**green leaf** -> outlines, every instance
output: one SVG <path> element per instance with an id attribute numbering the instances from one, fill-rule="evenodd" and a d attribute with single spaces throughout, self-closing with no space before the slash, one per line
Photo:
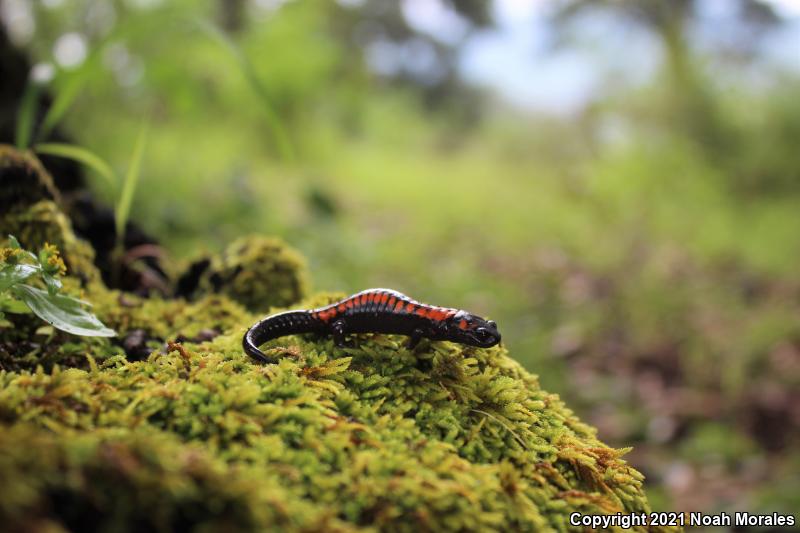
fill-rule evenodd
<path id="1" fill-rule="evenodd" d="M 34 146 L 34 151 L 40 154 L 50 155 L 70 159 L 84 165 L 93 170 L 99 175 L 112 187 L 117 187 L 117 179 L 110 165 L 100 157 L 92 152 L 82 147 L 64 143 L 41 143 Z"/>
<path id="2" fill-rule="evenodd" d="M 18 241 L 15 236 L 9 234 L 8 236 L 9 244 L 9 248 L 14 249 L 21 250 L 21 252 L 33 261 L 37 261 L 38 259 L 35 254 L 29 251 L 23 249 Z"/>
<path id="3" fill-rule="evenodd" d="M 26 303 L 31 310 L 39 317 L 55 327 L 69 333 L 85 336 L 96 336 L 109 337 L 117 335 L 115 331 L 107 327 L 94 315 L 82 307 L 84 303 L 77 299 L 67 296 L 58 294 L 52 295 L 46 291 L 23 284 L 12 287 L 13 294 Z"/>
<path id="4" fill-rule="evenodd" d="M 115 220 L 117 239 L 121 243 L 123 237 L 136 187 L 138 183 L 140 171 L 147 135 L 147 126 L 143 124 L 138 135 L 137 139 L 128 169 L 123 182 L 122 189 L 115 213 Z"/>
<path id="5" fill-rule="evenodd" d="M 0 293 L 15 285 L 24 281 L 39 270 L 38 266 L 23 264 L 17 264 L 13 265 L 6 265 L 0 272 Z"/>
<path id="6" fill-rule="evenodd" d="M 54 295 L 60 290 L 62 286 L 62 282 L 56 277 L 46 273 L 47 272 L 42 272 L 42 277 L 44 280 L 50 295 Z"/>
<path id="7" fill-rule="evenodd" d="M 36 116 L 36 112 L 39 100 L 41 89 L 40 84 L 30 78 L 22 96 L 17 115 L 15 138 L 16 145 L 19 150 L 26 150 L 30 143 L 32 137 Z"/>
<path id="8" fill-rule="evenodd" d="M 41 139 L 45 139 L 60 121 L 71 106 L 75 99 L 80 93 L 85 83 L 86 75 L 79 71 L 73 74 L 64 85 L 57 93 L 53 102 L 49 107 L 42 121 L 39 133 L 37 137 Z"/>

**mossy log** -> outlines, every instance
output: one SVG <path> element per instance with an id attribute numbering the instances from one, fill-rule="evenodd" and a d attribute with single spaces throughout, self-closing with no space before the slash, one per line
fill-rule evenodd
<path id="1" fill-rule="evenodd" d="M 218 287 L 194 301 L 139 297 L 106 288 L 101 282 L 76 280 L 66 285 L 82 290 L 102 320 L 121 334 L 117 339 L 88 339 L 40 331 L 32 315 L 15 319 L 13 328 L 0 327 L 0 494 L 0 522 L 12 530 L 85 531 L 571 531 L 570 513 L 649 512 L 641 474 L 621 459 L 626 450 L 610 449 L 554 395 L 541 389 L 536 377 L 517 364 L 502 345 L 483 350 L 444 342 L 424 341 L 411 351 L 402 337 L 366 333 L 351 339 L 352 347 L 338 348 L 327 338 L 297 336 L 274 340 L 264 349 L 280 358 L 279 365 L 257 365 L 241 351 L 241 338 L 247 327 L 261 316 L 241 294 L 257 294 L 287 307 L 307 307 L 332 302 L 342 294 L 319 294 L 298 302 L 305 283 L 302 262 L 273 241 L 256 240 L 235 243 L 238 250 L 258 250 L 257 263 L 263 264 L 265 250 L 275 250 L 275 261 L 288 269 L 279 276 L 245 275 L 258 265 L 237 259 L 232 278 L 237 288 Z M 60 224 L 62 243 L 73 239 L 68 224 Z M 128 342 L 135 331 L 140 338 L 135 358 Z M 210 260 L 225 272 L 226 257 Z"/>

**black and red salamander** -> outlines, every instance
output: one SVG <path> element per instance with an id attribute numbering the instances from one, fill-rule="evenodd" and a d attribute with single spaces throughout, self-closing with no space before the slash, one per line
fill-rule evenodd
<path id="1" fill-rule="evenodd" d="M 433 306 L 418 302 L 403 294 L 389 289 L 369 289 L 327 306 L 311 310 L 300 310 L 283 312 L 264 318 L 249 329 L 243 339 L 243 350 L 255 359 L 267 363 L 276 363 L 274 359 L 267 356 L 258 347 L 269 340 L 288 335 L 309 333 L 332 335 L 337 346 L 343 346 L 345 335 L 353 333 L 369 333 L 402 334 L 410 337 L 409 347 L 413 348 L 424 337 L 433 340 L 446 340 L 478 347 L 490 347 L 500 342 L 501 338 L 495 322 L 486 320 L 462 310 Z"/>

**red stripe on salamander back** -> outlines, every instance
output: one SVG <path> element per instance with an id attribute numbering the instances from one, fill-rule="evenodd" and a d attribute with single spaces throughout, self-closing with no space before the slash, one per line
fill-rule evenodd
<path id="1" fill-rule="evenodd" d="M 433 320 L 439 322 L 443 321 L 445 317 L 445 313 L 442 309 L 438 308 L 433 308 L 429 314 L 428 316 Z"/>

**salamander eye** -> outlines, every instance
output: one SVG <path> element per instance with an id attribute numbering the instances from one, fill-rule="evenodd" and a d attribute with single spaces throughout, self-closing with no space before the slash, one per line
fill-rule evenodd
<path id="1" fill-rule="evenodd" d="M 478 328 L 475 332 L 476 337 L 481 341 L 486 341 L 492 338 L 493 334 L 488 330 L 484 328 Z"/>

